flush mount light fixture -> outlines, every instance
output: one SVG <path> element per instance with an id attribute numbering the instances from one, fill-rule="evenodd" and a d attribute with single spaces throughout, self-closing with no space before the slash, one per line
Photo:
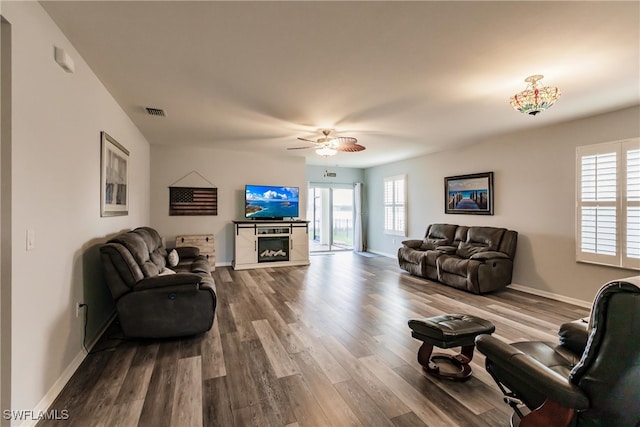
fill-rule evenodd
<path id="1" fill-rule="evenodd" d="M 561 95 L 561 91 L 556 87 L 538 87 L 538 82 L 545 76 L 541 75 L 533 75 L 524 79 L 528 84 L 526 89 L 510 98 L 510 102 L 514 109 L 522 113 L 534 116 L 543 111 L 551 107 L 558 100 Z"/>

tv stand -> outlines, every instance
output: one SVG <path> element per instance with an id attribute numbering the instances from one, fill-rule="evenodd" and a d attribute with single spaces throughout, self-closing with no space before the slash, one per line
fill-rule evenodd
<path id="1" fill-rule="evenodd" d="M 309 265 L 308 226 L 310 221 L 300 220 L 264 220 L 253 219 L 249 220 L 234 221 L 234 259 L 231 266 L 236 270 L 285 266 L 292 266 Z"/>

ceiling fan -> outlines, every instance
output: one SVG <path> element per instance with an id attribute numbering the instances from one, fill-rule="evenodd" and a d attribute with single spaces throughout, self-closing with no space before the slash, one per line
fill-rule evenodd
<path id="1" fill-rule="evenodd" d="M 329 136 L 333 129 L 321 129 L 321 131 L 324 136 L 314 141 L 309 139 L 298 137 L 299 140 L 314 144 L 314 145 L 302 147 L 296 147 L 288 148 L 288 150 L 308 149 L 312 148 L 316 149 L 316 153 L 320 155 L 328 156 L 336 154 L 337 151 L 348 152 L 356 152 L 365 150 L 367 148 L 357 143 L 357 139 L 353 137 L 331 137 Z"/>

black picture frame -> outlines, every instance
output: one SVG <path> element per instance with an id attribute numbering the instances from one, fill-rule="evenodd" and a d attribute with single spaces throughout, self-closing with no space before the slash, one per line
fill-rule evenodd
<path id="1" fill-rule="evenodd" d="M 493 172 L 478 173 L 446 177 L 444 179 L 444 192 L 445 214 L 461 214 L 490 215 L 494 215 L 494 195 Z"/>

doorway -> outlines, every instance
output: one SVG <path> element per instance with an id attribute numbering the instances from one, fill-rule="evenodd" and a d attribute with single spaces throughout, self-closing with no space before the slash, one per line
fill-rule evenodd
<path id="1" fill-rule="evenodd" d="M 353 250 L 354 225 L 354 191 L 351 185 L 324 185 L 310 184 L 308 190 L 307 217 L 310 221 L 309 244 L 310 252 L 325 252 Z"/>

